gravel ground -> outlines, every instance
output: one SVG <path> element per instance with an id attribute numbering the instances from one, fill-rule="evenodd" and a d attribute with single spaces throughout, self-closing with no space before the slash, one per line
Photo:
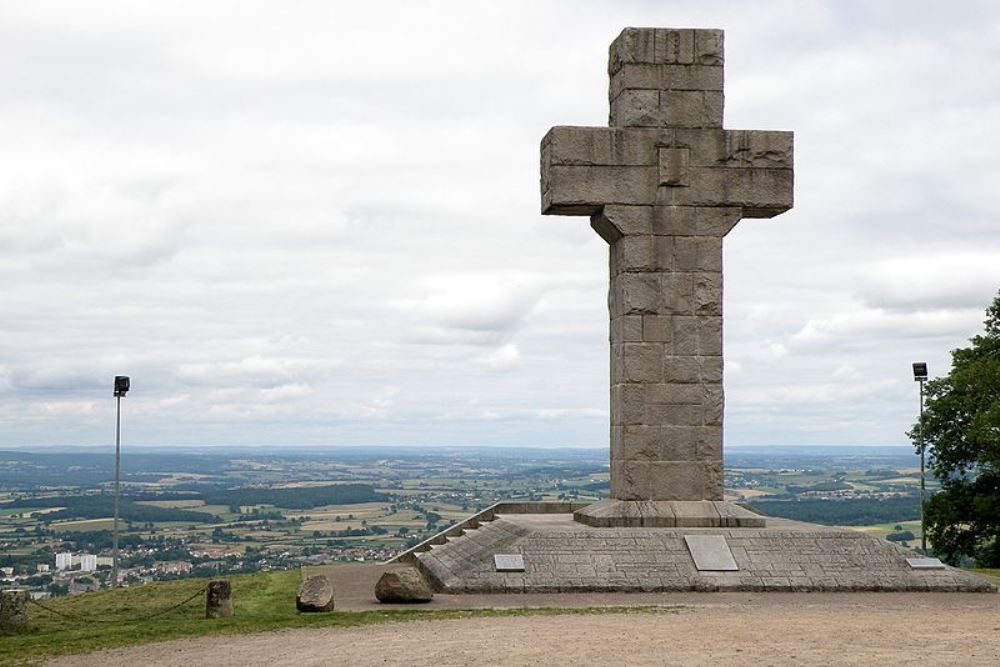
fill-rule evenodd
<path id="1" fill-rule="evenodd" d="M 59 659 L 46 663 L 52 667 L 191 667 L 195 665 L 293 667 L 340 665 L 357 666 L 503 666 L 668 665 L 727 667 L 918 665 L 922 667 L 1000 665 L 1000 595 L 884 596 L 877 594 L 848 594 L 818 597 L 807 595 L 774 597 L 756 596 L 740 603 L 692 605 L 672 612 L 487 618 L 408 622 L 347 629 L 300 630 L 245 636 L 182 640 Z"/>

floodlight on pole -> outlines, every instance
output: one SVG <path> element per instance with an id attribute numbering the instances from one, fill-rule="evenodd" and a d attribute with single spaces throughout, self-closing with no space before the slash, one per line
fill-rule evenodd
<path id="1" fill-rule="evenodd" d="M 928 378 L 928 368 L 926 362 L 916 362 L 912 364 L 914 380 L 919 383 L 920 388 L 919 397 L 919 419 L 917 431 L 918 435 L 918 446 L 920 453 L 920 513 L 921 535 L 921 551 L 925 556 L 927 552 L 925 510 L 924 506 L 926 494 L 925 477 L 925 445 L 923 427 L 924 429 L 924 384 Z"/>
<path id="2" fill-rule="evenodd" d="M 120 446 L 121 400 L 130 389 L 130 380 L 128 376 L 114 376 L 114 396 L 116 400 L 115 460 L 114 477 L 114 511 L 113 534 L 113 548 L 112 587 L 117 587 L 119 582 L 119 526 L 120 504 Z"/>

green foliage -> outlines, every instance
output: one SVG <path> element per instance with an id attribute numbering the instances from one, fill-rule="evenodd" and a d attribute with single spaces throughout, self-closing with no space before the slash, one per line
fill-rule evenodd
<path id="1" fill-rule="evenodd" d="M 751 505 L 766 515 L 828 525 L 858 526 L 909 520 L 919 518 L 919 502 L 917 498 L 904 496 L 879 499 L 847 499 L 839 500 L 817 499 L 785 500 L 769 500 L 765 498 L 758 498 L 751 501 Z"/>
<path id="2" fill-rule="evenodd" d="M 921 438 L 929 448 L 931 470 L 941 485 L 941 490 L 929 500 L 925 509 L 928 536 L 938 556 L 952 563 L 960 562 L 963 558 L 974 557 L 980 567 L 1000 567 L 1000 295 L 987 310 L 984 334 L 972 337 L 970 346 L 952 351 L 952 368 L 948 375 L 927 383 L 924 421 L 916 423 L 909 434 L 919 450 Z"/>
<path id="3" fill-rule="evenodd" d="M 202 496 L 207 505 L 245 506 L 258 505 L 268 505 L 290 509 L 309 509 L 326 505 L 339 505 L 386 501 L 387 497 L 383 494 L 375 492 L 371 485 L 363 484 L 339 484 L 339 485 L 293 488 L 275 488 L 253 487 L 204 491 Z"/>
<path id="4" fill-rule="evenodd" d="M 793 495 L 809 492 L 829 492 L 845 490 L 849 490 L 853 488 L 851 484 L 843 481 L 827 481 L 804 486 L 796 485 L 788 485 L 786 488 L 787 493 Z"/>
<path id="5" fill-rule="evenodd" d="M 27 506 L 34 507 L 61 507 L 65 509 L 44 514 L 44 521 L 78 519 L 93 519 L 113 517 L 113 496 L 108 494 L 92 494 L 86 495 L 39 497 L 19 499 L 0 506 L 10 508 Z M 120 506 L 120 516 L 122 520 L 137 522 L 151 522 L 178 521 L 200 523 L 215 522 L 216 518 L 209 514 L 189 510 L 142 505 L 127 497 L 123 497 Z"/>
<path id="6" fill-rule="evenodd" d="M 915 536 L 913 532 L 908 530 L 902 530 L 894 532 L 888 534 L 885 539 L 894 542 L 906 542 L 914 540 Z"/>

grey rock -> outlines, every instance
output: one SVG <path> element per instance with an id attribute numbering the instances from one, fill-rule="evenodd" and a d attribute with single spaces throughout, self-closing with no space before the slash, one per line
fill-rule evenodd
<path id="1" fill-rule="evenodd" d="M 300 612 L 308 613 L 319 612 L 326 612 L 334 610 L 334 588 L 330 577 L 324 574 L 310 575 L 300 586 L 296 598 L 296 609 Z"/>
<path id="2" fill-rule="evenodd" d="M 421 603 L 430 602 L 433 597 L 433 592 L 418 570 L 411 568 L 406 568 L 387 571 L 381 576 L 376 585 L 375 590 L 376 598 L 382 603 Z"/>

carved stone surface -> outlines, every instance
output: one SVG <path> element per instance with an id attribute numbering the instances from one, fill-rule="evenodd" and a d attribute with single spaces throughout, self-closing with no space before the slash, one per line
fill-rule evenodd
<path id="1" fill-rule="evenodd" d="M 903 547 L 860 532 L 770 518 L 766 528 L 735 527 L 609 527 L 595 528 L 579 523 L 567 514 L 505 514 L 430 550 L 415 554 L 416 564 L 441 593 L 579 592 L 676 591 L 977 591 L 995 593 L 997 588 L 987 578 L 946 566 L 935 569 L 914 569 L 906 560 L 918 555 Z M 702 562 L 708 569 L 699 569 L 690 547 L 690 537 L 723 537 L 736 569 L 717 569 L 720 563 Z M 528 566 L 525 572 L 496 571 L 493 555 L 499 553 L 523 553 Z M 632 508 L 642 503 L 625 503 Z"/>
<path id="2" fill-rule="evenodd" d="M 610 127 L 553 127 L 541 142 L 541 197 L 543 214 L 590 216 L 591 226 L 610 244 L 611 498 L 624 501 L 723 500 L 723 446 L 723 237 L 744 217 L 772 217 L 790 209 L 793 202 L 793 136 L 791 132 L 723 130 L 724 34 L 719 30 L 625 29 L 609 48 Z M 621 506 L 623 525 L 642 512 Z"/>

